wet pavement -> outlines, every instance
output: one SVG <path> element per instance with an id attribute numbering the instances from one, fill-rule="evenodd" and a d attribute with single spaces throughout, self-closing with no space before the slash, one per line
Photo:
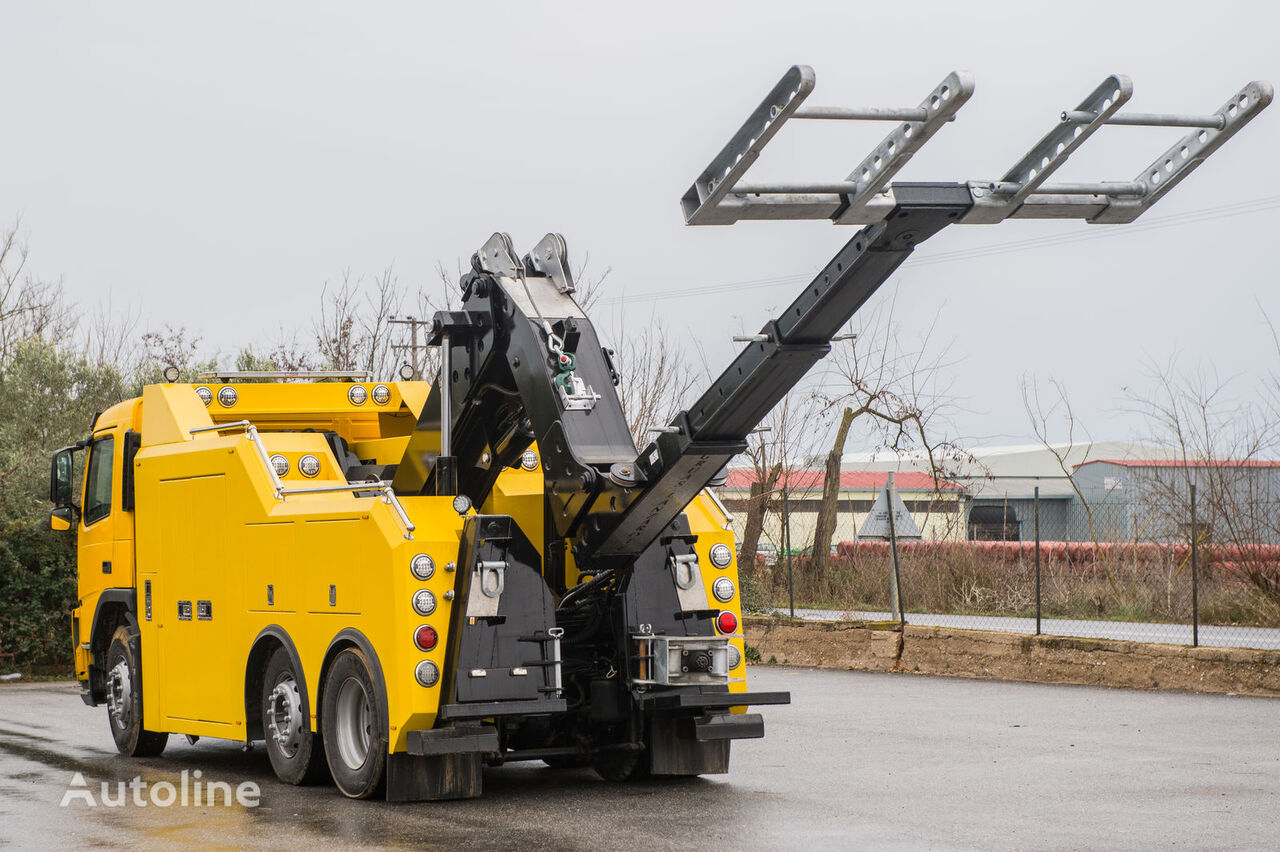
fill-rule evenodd
<path id="1" fill-rule="evenodd" d="M 754 666 L 751 688 L 792 690 L 793 706 L 765 708 L 766 739 L 735 743 L 730 775 L 618 785 L 602 782 L 589 770 L 553 770 L 534 763 L 485 770 L 483 797 L 460 802 L 398 804 L 346 801 L 333 787 L 297 788 L 277 783 L 261 748 L 245 755 L 233 742 L 173 738 L 162 758 L 130 760 L 115 753 L 103 708 L 85 708 L 70 683 L 0 686 L 0 843 L 17 848 L 148 848 L 201 847 L 639 850 L 835 849 L 1274 848 L 1280 843 L 1280 700 L 1162 693 Z M 258 807 L 214 805 L 158 806 L 150 797 L 187 779 L 190 793 L 196 769 L 204 781 L 259 785 Z M 116 807 L 102 804 L 102 781 L 111 797 L 136 775 L 149 785 Z M 78 772 L 86 786 L 71 786 Z"/>

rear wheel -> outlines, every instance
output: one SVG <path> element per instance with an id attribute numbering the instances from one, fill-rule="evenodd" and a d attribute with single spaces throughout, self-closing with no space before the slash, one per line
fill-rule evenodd
<path id="1" fill-rule="evenodd" d="M 263 725 L 268 755 L 273 769 L 280 780 L 293 785 L 313 784 L 324 781 L 327 771 L 323 741 L 320 735 L 311 731 L 307 709 L 290 656 L 284 647 L 278 647 L 271 656 L 265 669 L 261 699 Z"/>
<path id="2" fill-rule="evenodd" d="M 381 729 L 384 712 L 370 674 L 368 663 L 363 653 L 354 647 L 340 652 L 332 664 L 325 682 L 321 716 L 327 762 L 334 782 L 345 795 L 352 798 L 368 798 L 380 794 L 384 784 L 388 744 L 386 732 Z"/>
<path id="3" fill-rule="evenodd" d="M 143 728 L 143 712 L 139 636 L 126 625 L 121 625 L 114 633 L 107 654 L 107 700 L 109 723 L 118 751 L 124 755 L 138 757 L 156 756 L 162 753 L 167 743 L 168 733 L 151 732 Z"/>

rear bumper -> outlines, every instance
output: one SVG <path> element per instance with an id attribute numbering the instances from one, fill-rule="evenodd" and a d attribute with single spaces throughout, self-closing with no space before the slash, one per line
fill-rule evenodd
<path id="1" fill-rule="evenodd" d="M 692 692 L 676 692 L 661 694 L 643 694 L 639 703 L 657 719 L 664 719 L 679 739 L 707 743 L 733 740 L 762 738 L 764 734 L 764 720 L 760 714 L 750 713 L 732 714 L 730 708 L 757 705 L 778 705 L 790 703 L 790 694 L 786 692 L 762 692 L 701 694 Z"/>
<path id="2" fill-rule="evenodd" d="M 565 699 L 555 698 L 541 698 L 529 700 L 488 701 L 448 704 L 441 707 L 437 717 L 443 721 L 473 720 L 506 716 L 521 716 L 544 715 L 562 713 L 568 709 Z"/>
<path id="3" fill-rule="evenodd" d="M 407 735 L 406 749 L 409 754 L 423 756 L 431 755 L 462 754 L 497 752 L 499 748 L 498 732 L 495 727 L 474 725 L 435 729 L 410 731 Z"/>
<path id="4" fill-rule="evenodd" d="M 678 731 L 682 738 L 703 741 L 763 738 L 764 734 L 764 722 L 761 715 L 752 713 L 743 714 L 709 713 L 701 716 L 680 718 Z"/>
<path id="5" fill-rule="evenodd" d="M 691 692 L 665 692 L 663 693 L 644 693 L 639 698 L 639 702 L 642 707 L 656 711 L 680 711 L 722 709 L 741 706 L 782 705 L 791 704 L 790 692 L 701 693 Z"/>

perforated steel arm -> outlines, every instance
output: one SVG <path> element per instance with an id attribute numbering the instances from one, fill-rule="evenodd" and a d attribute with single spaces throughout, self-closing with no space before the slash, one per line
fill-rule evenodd
<path id="1" fill-rule="evenodd" d="M 974 81 L 967 72 L 954 71 L 915 108 L 892 109 L 801 106 L 816 86 L 814 71 L 806 66 L 795 66 L 788 71 L 681 199 L 686 222 L 692 225 L 729 224 L 744 219 L 825 219 L 837 224 L 866 224 L 881 220 L 894 205 L 895 184 L 889 182 L 910 157 L 954 117 L 974 92 Z M 1107 77 L 1074 109 L 1062 111 L 1059 122 L 998 180 L 969 180 L 975 203 L 963 224 L 993 224 L 1008 218 L 1081 218 L 1094 223 L 1111 224 L 1132 222 L 1269 105 L 1274 95 L 1270 83 L 1254 80 L 1209 115 L 1157 114 L 1126 114 L 1119 111 L 1133 95 L 1132 81 L 1120 74 Z M 843 182 L 751 183 L 742 180 L 769 140 L 791 119 L 850 120 L 887 120 L 899 123 Z M 1050 184 L 1046 180 L 1103 125 L 1186 127 L 1193 129 L 1130 181 Z"/>

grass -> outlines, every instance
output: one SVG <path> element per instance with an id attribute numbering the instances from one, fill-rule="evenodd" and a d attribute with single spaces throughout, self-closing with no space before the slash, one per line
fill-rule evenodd
<path id="1" fill-rule="evenodd" d="M 1192 612 L 1190 566 L 1171 548 L 1085 562 L 1045 557 L 1041 559 L 1041 610 L 1044 618 L 1175 623 L 1189 623 Z M 1034 559 L 1030 557 L 1014 559 L 952 544 L 945 547 L 916 549 L 900 556 L 899 570 L 904 608 L 909 612 L 1034 617 L 1036 600 Z M 864 552 L 834 556 L 826 571 L 819 574 L 808 557 L 794 560 L 794 592 L 796 607 L 842 610 L 889 611 L 889 581 L 891 564 L 887 553 Z M 1247 572 L 1232 564 L 1212 564 L 1198 568 L 1200 623 L 1260 627 L 1280 627 L 1280 600 L 1262 591 L 1250 577 L 1257 573 L 1280 577 L 1280 565 L 1251 565 Z M 757 611 L 789 604 L 786 567 L 742 567 L 741 597 L 746 610 Z"/>

